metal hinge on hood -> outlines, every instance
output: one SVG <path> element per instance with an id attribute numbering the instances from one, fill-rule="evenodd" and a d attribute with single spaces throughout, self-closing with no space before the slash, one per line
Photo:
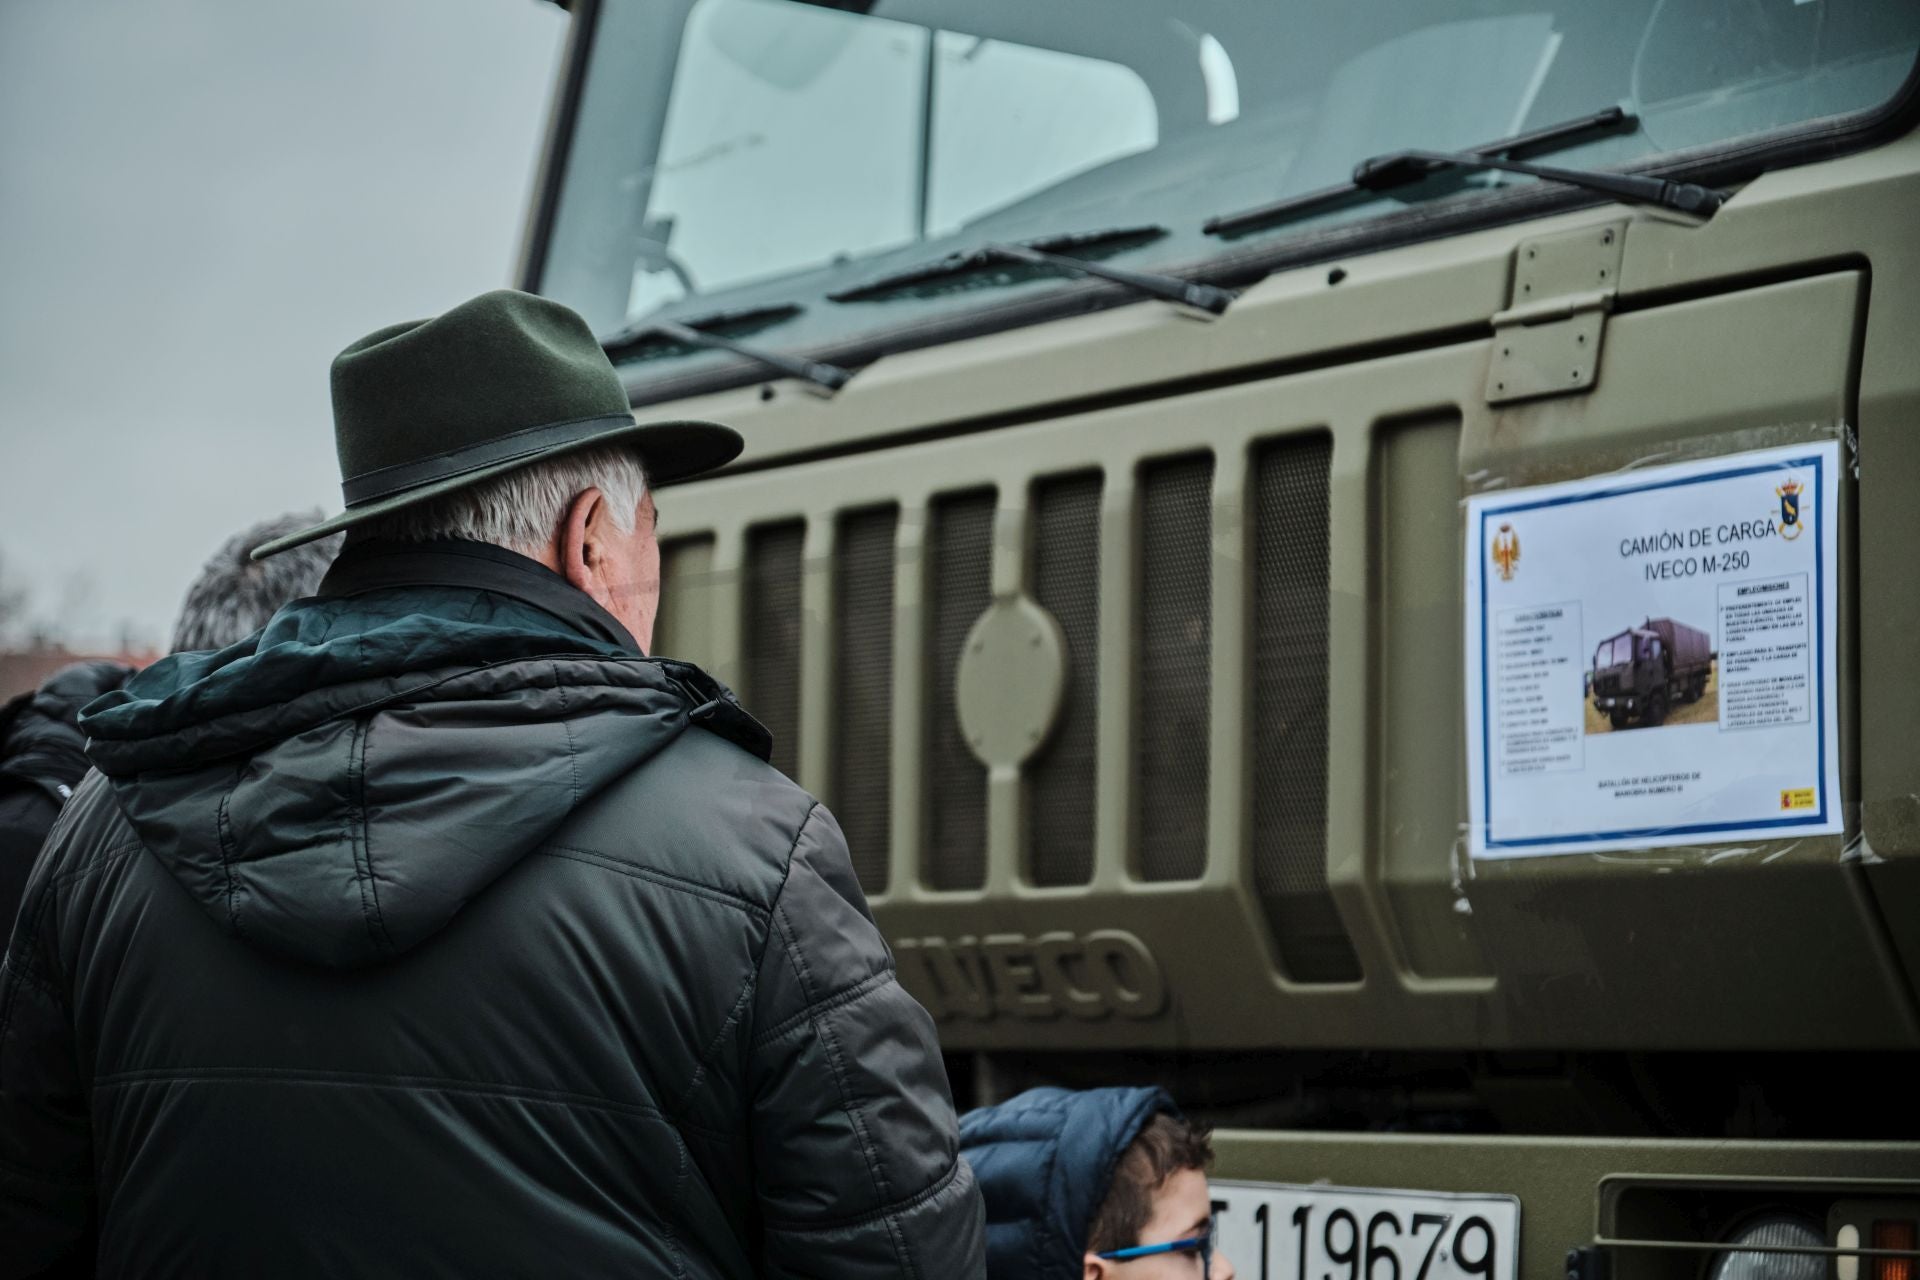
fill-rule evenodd
<path id="1" fill-rule="evenodd" d="M 1520 242 L 1516 254 L 1509 308 L 1492 316 L 1494 335 L 1486 388 L 1487 402 L 1494 405 L 1529 399 L 1589 392 L 1595 384 L 1607 317 L 1615 299 L 1621 267 L 1627 223 L 1625 219 L 1594 227 Z"/>

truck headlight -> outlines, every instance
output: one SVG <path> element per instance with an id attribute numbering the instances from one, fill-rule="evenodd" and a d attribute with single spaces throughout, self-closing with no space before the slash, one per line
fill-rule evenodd
<path id="1" fill-rule="evenodd" d="M 1828 1273 L 1828 1258 L 1822 1253 L 1785 1253 L 1760 1251 L 1753 1246 L 1787 1246 L 1822 1249 L 1829 1245 L 1819 1225 L 1804 1216 L 1786 1213 L 1770 1213 L 1744 1221 L 1728 1242 L 1728 1250 L 1715 1255 L 1707 1280 L 1824 1280 Z"/>

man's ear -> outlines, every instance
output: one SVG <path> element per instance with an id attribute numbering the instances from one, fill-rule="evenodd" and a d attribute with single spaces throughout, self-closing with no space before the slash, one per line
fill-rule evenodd
<path id="1" fill-rule="evenodd" d="M 1083 1280 L 1110 1280 L 1113 1274 L 1112 1263 L 1099 1258 L 1090 1250 L 1083 1257 Z"/>
<path id="2" fill-rule="evenodd" d="M 604 604 L 605 589 L 599 578 L 599 549 L 595 543 L 598 521 L 605 503 L 603 496 L 597 488 L 589 488 L 574 496 L 568 506 L 562 522 L 557 550 L 558 562 L 556 567 L 569 583 Z"/>

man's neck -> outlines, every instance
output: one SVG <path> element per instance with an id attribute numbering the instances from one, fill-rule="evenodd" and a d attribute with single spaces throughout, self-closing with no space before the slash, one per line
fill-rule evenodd
<path id="1" fill-rule="evenodd" d="M 371 541 L 351 543 L 343 549 L 315 593 L 320 596 L 351 596 L 379 590 L 408 587 L 440 587 L 484 590 L 535 607 L 581 634 L 639 652 L 643 652 L 628 628 L 586 593 L 567 581 L 553 566 L 527 554 L 488 543 L 462 539 L 447 539 L 418 543 Z"/>

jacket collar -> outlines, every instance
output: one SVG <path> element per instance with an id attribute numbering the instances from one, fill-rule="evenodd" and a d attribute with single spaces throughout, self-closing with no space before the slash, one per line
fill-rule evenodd
<path id="1" fill-rule="evenodd" d="M 452 587 L 486 591 L 535 607 L 579 633 L 640 653 L 641 649 L 628 629 L 603 607 L 551 569 L 524 555 L 491 544 L 461 539 L 448 539 L 425 543 L 369 542 L 343 548 L 315 594 L 321 597 L 349 597 L 396 587 Z"/>

